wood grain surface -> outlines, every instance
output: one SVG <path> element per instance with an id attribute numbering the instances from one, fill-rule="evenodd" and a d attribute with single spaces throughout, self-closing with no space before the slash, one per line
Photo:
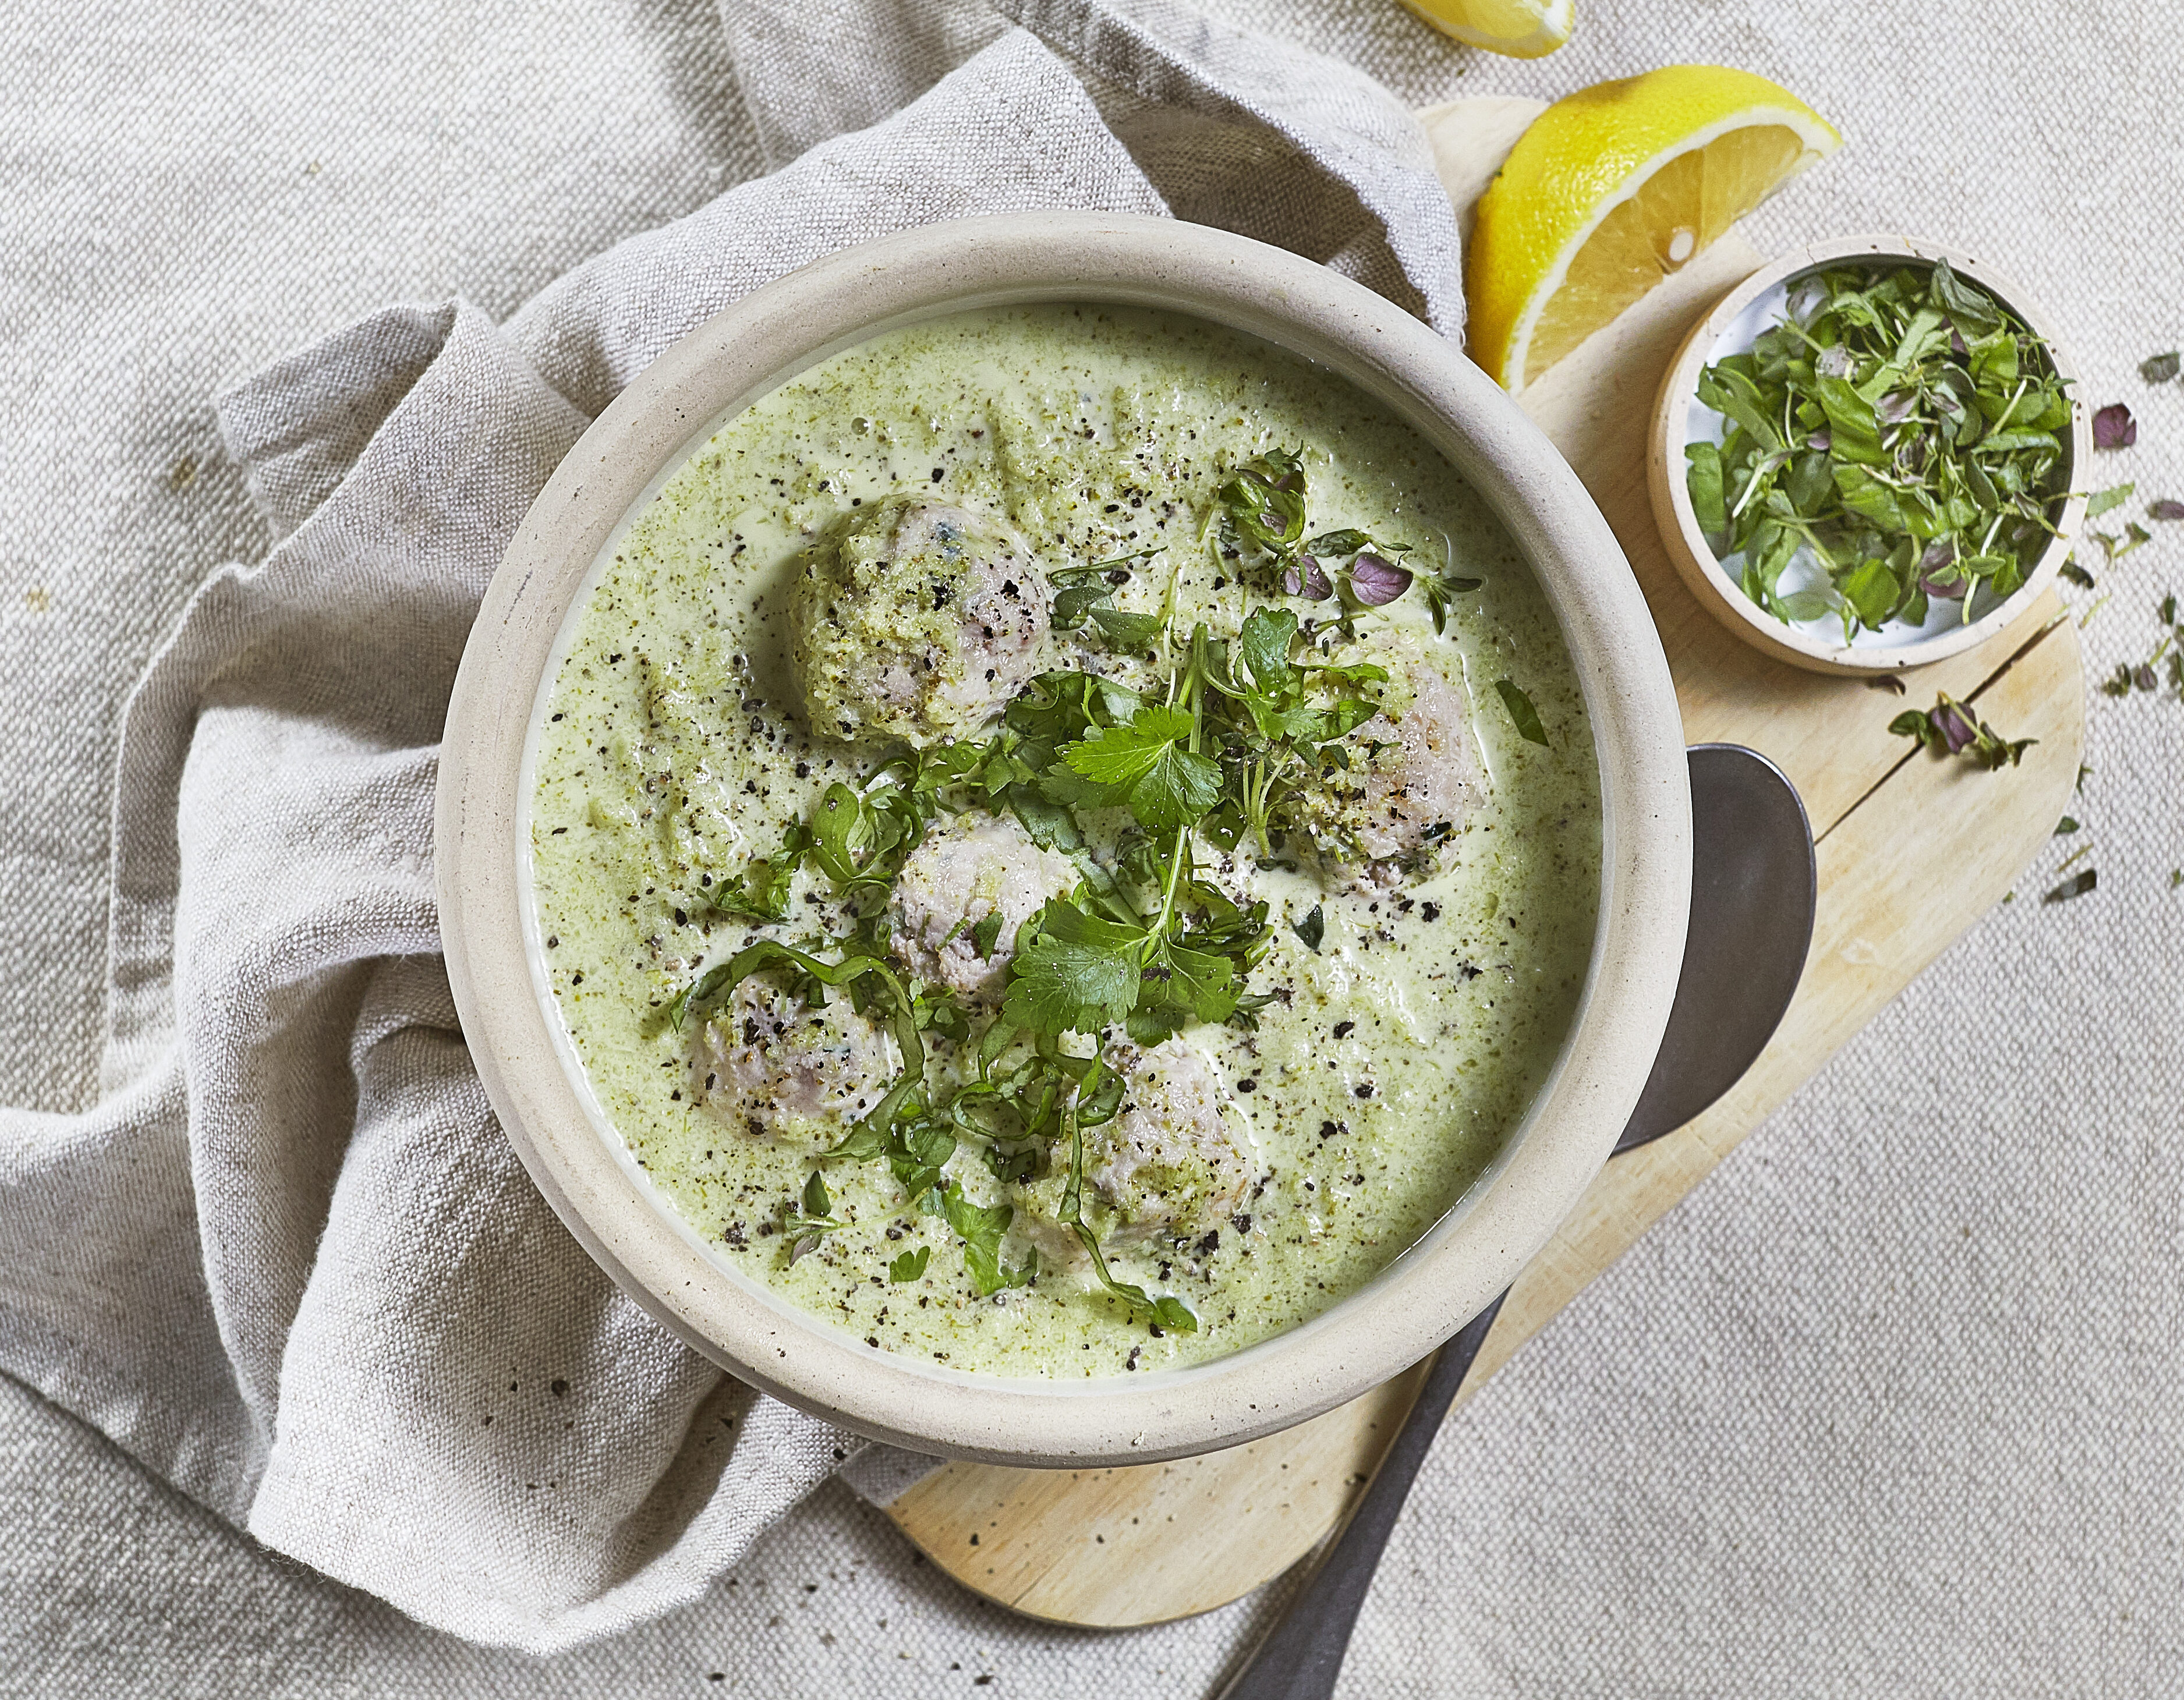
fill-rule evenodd
<path id="1" fill-rule="evenodd" d="M 1521 403 L 1577 470 L 1619 538 L 1648 600 L 1676 679 L 1687 742 L 1740 742 L 1780 763 L 1804 798 L 1817 840 L 1819 887 L 1815 934 L 1799 990 L 1771 1045 L 1737 1086 L 1702 1116 L 1655 1144 L 1613 1161 L 1513 1290 L 1467 1382 L 1467 1396 L 1646 1230 L 1934 958 L 2000 900 L 2050 833 L 2075 788 L 2082 744 L 2084 693 L 2076 632 L 2051 594 L 2010 629 L 1976 649 L 1905 675 L 1908 703 L 1928 707 L 1938 689 L 1973 704 L 2008 737 L 2038 739 L 2020 769 L 1992 775 L 1919 751 L 1886 729 L 1900 703 L 1869 681 L 1809 673 L 1766 658 L 1717 623 L 1684 587 L 1654 528 L 1646 479 L 1648 423 L 1660 375 L 1687 327 L 1762 259 L 1733 231 L 1526 391 Z M 975 1591 L 1031 1616 L 1076 1625 L 1124 1627 L 1189 1615 L 1234 1599 L 1290 1567 L 1339 1525 L 1408 1409 L 1421 1374 L 1417 1368 L 1344 1407 L 1256 1444 L 1167 1464 L 1055 1472 L 949 1463 L 889 1505 L 889 1515 L 940 1568 Z M 1460 208 L 1482 188 L 1536 103 L 1464 102 L 1424 114 Z"/>

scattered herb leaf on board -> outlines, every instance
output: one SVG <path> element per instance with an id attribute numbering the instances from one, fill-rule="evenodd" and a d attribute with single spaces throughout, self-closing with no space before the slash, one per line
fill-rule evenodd
<path id="1" fill-rule="evenodd" d="M 1961 756 L 1986 772 L 2019 765 L 2025 751 L 2039 741 L 2032 739 L 2006 740 L 1992 727 L 1977 717 L 1970 707 L 1944 693 L 1937 693 L 1936 705 L 1927 711 L 1906 711 L 1891 721 L 1890 732 L 1916 739 L 1922 746 L 1941 755 Z"/>
<path id="2" fill-rule="evenodd" d="M 2043 895 L 2042 904 L 2053 904 L 2069 900 L 2092 893 L 2098 887 L 2098 871 L 2089 867 L 2053 887 Z"/>
<path id="3" fill-rule="evenodd" d="M 2184 352 L 2173 350 L 2151 356 L 2142 362 L 2139 369 L 2142 380 L 2150 384 L 2159 384 L 2175 380 L 2184 365 Z"/>
<path id="4" fill-rule="evenodd" d="M 1750 351 L 1716 360 L 1700 375 L 1696 398 L 1725 421 L 1723 441 L 1687 445 L 1687 482 L 1695 512 L 1719 558 L 1730 559 L 1747 596 L 1786 623 L 1835 616 L 1848 638 L 1897 621 L 1924 624 L 1935 601 L 1958 601 L 1968 621 L 1976 599 L 2004 599 L 2020 586 L 2055 532 L 2072 404 L 2042 342 L 1991 296 L 1941 263 L 1933 267 L 1830 268 L 1799 281 L 1782 322 L 1759 334 Z"/>
<path id="5" fill-rule="evenodd" d="M 2093 415 L 2092 426 L 2094 446 L 2098 450 L 2114 451 L 2133 446 L 2137 439 L 2137 423 L 2127 405 L 2119 403 L 2098 409 Z"/>

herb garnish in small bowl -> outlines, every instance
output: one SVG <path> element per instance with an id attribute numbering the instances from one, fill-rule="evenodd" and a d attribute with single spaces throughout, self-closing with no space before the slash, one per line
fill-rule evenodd
<path id="1" fill-rule="evenodd" d="M 1758 273 L 1724 299 L 1685 342 L 1662 387 L 1649 475 L 1656 513 L 1672 557 L 1702 602 L 1738 634 L 1784 660 L 1822 671 L 1897 670 L 1970 648 L 2013 618 L 2059 571 L 2085 510 L 2079 482 L 2090 457 L 2083 408 L 2074 399 L 2075 374 L 2021 295 L 1962 255 L 1926 244 L 1873 237 L 1807 249 Z"/>

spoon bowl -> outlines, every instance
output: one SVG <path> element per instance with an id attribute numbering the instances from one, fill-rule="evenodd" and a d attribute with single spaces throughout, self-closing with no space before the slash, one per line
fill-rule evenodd
<path id="1" fill-rule="evenodd" d="M 1794 786 L 1772 761 L 1743 746 L 1714 743 L 1689 749 L 1693 835 L 1691 903 L 1681 973 L 1661 1047 L 1637 1105 L 1614 1149 L 1619 1155 L 1684 1126 L 1732 1088 L 1765 1048 L 1789 1005 L 1805 966 L 1817 904 L 1817 867 L 1808 818 Z M 1330 1700 L 1357 1614 L 1410 1488 L 1502 1304 L 1505 1290 L 1442 1346 L 1405 1422 L 1347 1522 L 1328 1542 L 1318 1564 L 1272 1633 L 1220 1694 L 1219 1700 Z"/>

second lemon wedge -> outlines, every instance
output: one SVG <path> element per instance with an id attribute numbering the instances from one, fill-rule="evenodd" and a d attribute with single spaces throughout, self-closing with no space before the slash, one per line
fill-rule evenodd
<path id="1" fill-rule="evenodd" d="M 1468 45 L 1509 56 L 1526 59 L 1542 57 L 1566 43 L 1572 31 L 1574 0 L 1403 0 L 1409 9 L 1442 32 Z"/>
<path id="2" fill-rule="evenodd" d="M 1471 356 L 1507 389 L 1518 392 L 1704 247 L 1786 181 L 1841 145 L 1841 135 L 1807 104 L 1775 83 L 1752 73 L 1719 66 L 1679 65 L 1585 89 L 1551 106 L 1529 127 L 1479 203 L 1466 266 Z"/>

